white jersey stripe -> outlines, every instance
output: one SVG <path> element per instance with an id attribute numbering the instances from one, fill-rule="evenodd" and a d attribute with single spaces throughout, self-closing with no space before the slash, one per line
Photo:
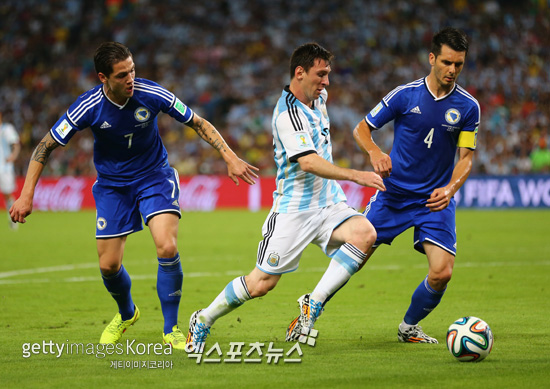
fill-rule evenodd
<path id="1" fill-rule="evenodd" d="M 412 88 L 420 86 L 422 86 L 424 83 L 423 79 L 420 79 L 413 82 L 403 85 L 400 86 L 396 88 L 386 95 L 383 100 L 386 104 L 400 91 L 407 88 Z"/>
<path id="2" fill-rule="evenodd" d="M 481 111 L 480 106 L 477 100 L 470 94 L 462 88 L 463 87 L 458 86 L 456 91 L 462 95 L 475 102 L 478 108 L 478 118 L 476 122 L 476 125 L 479 125 L 481 119 L 480 116 Z"/>
<path id="3" fill-rule="evenodd" d="M 164 88 L 159 86 L 150 85 L 137 81 L 135 81 L 134 85 L 147 89 L 150 89 L 158 91 L 165 93 L 168 97 L 172 97 L 173 95 L 174 94 Z"/>
<path id="4" fill-rule="evenodd" d="M 152 86 L 137 82 L 135 82 L 133 86 L 140 89 L 138 90 L 141 90 L 145 92 L 150 92 L 148 93 L 156 92 L 160 93 L 159 96 L 163 97 L 168 101 L 173 102 L 175 99 L 175 95 L 170 92 L 160 87 Z"/>
<path id="5" fill-rule="evenodd" d="M 82 102 L 76 109 L 71 112 L 67 111 L 67 117 L 75 124 L 77 124 L 78 120 L 92 107 L 99 103 L 103 97 L 101 90 L 91 96 L 87 99 Z"/>
<path id="6" fill-rule="evenodd" d="M 84 107 L 80 111 L 78 115 L 76 116 L 67 111 L 67 117 L 76 125 L 78 124 L 78 120 L 79 120 L 85 115 L 87 111 L 96 105 L 100 103 L 103 98 L 103 94 L 100 94 L 95 100 L 90 102 Z"/>
<path id="7" fill-rule="evenodd" d="M 174 100 L 167 97 L 163 94 L 158 92 L 156 92 L 142 88 L 138 87 L 134 87 L 134 89 L 140 91 L 156 95 L 168 101 L 172 104 L 173 104 Z"/>
<path id="8" fill-rule="evenodd" d="M 91 100 L 102 94 L 102 93 L 101 89 L 98 89 L 97 92 L 91 95 L 86 99 L 81 102 L 73 111 L 72 113 L 74 114 L 78 114 L 78 112 L 86 106 L 90 101 Z"/>

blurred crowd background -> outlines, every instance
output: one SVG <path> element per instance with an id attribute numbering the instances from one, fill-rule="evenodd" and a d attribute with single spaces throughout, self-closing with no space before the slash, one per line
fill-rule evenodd
<path id="1" fill-rule="evenodd" d="M 286 0 L 209 0 L 200 1 L 110 0 L 3 0 L 0 4 L 0 108 L 4 113 L 4 121 L 13 123 L 21 136 L 22 152 L 16 165 L 17 175 L 23 175 L 34 147 L 77 96 L 99 83 L 93 65 L 93 53 L 100 43 L 107 40 L 119 41 L 130 47 L 136 64 L 136 76 L 154 80 L 172 91 L 185 103 L 216 126 L 233 149 L 243 158 L 260 168 L 263 175 L 274 175 L 271 126 L 273 108 L 289 78 L 288 61 L 294 47 L 309 41 L 316 41 L 336 54 L 330 79 L 328 107 L 335 163 L 347 167 L 370 169 L 368 160 L 355 144 L 351 130 L 394 87 L 429 74 L 428 54 L 433 33 L 448 25 L 463 29 L 471 40 L 465 69 L 457 82 L 478 99 L 483 111 L 473 173 L 482 174 L 550 173 L 550 1 L 398 0 L 326 0 L 315 2 L 301 2 Z M 178 123 L 167 115 L 160 115 L 159 126 L 172 163 L 182 175 L 205 174 L 226 174 L 226 166 L 215 150 L 197 137 L 193 130 Z M 95 175 L 93 164 L 93 136 L 89 130 L 76 135 L 64 150 L 55 150 L 44 174 L 52 176 L 69 175 Z M 392 129 L 390 124 L 373 135 L 375 140 L 387 153 L 391 149 Z"/>

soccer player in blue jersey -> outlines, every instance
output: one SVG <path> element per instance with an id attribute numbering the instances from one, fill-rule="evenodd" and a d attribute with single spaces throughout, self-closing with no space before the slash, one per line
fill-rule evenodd
<path id="1" fill-rule="evenodd" d="M 130 277 L 122 264 L 125 243 L 128 235 L 143 229 L 142 219 L 149 228 L 155 244 L 158 260 L 157 290 L 164 318 L 163 341 L 178 349 L 185 348 L 185 337 L 177 323 L 183 276 L 177 244 L 178 225 L 181 214 L 179 204 L 179 180 L 177 172 L 168 164 L 167 153 L 160 136 L 156 116 L 163 112 L 194 129 L 201 138 L 218 150 L 228 166 L 228 175 L 238 185 L 238 178 L 252 185 L 258 169 L 241 160 L 228 146 L 213 125 L 196 114 L 169 91 L 152 81 L 135 77 L 135 67 L 130 49 L 118 42 L 107 42 L 100 45 L 94 55 L 94 63 L 101 84 L 80 96 L 44 137 L 32 155 L 23 189 L 19 198 L 10 209 L 12 221 L 23 223 L 32 210 L 34 190 L 51 152 L 60 145 L 65 146 L 77 132 L 91 128 L 94 138 L 94 161 L 98 175 L 93 190 L 96 207 L 96 237 L 100 269 L 104 284 L 118 305 L 119 311 L 101 335 L 100 343 L 107 344 L 119 342 L 123 332 L 139 319 L 140 313 L 132 298 Z"/>
<path id="2" fill-rule="evenodd" d="M 480 120 L 480 108 L 477 100 L 455 82 L 463 68 L 468 50 L 468 39 L 462 31 L 448 27 L 434 35 L 429 60 L 431 71 L 427 77 L 395 88 L 355 127 L 354 136 L 360 147 L 369 154 L 375 172 L 383 176 L 387 191 L 377 192 L 371 199 L 364 213 L 378 233 L 376 243 L 367 254 L 367 260 L 381 243 L 390 244 L 394 238 L 410 227 L 414 227 L 414 248 L 427 256 L 429 267 L 428 275 L 419 285 L 413 293 L 410 305 L 398 330 L 398 338 L 400 342 L 437 343 L 436 339 L 426 335 L 418 324 L 424 318 L 438 305 L 451 278 L 456 252 L 455 209 L 454 195 L 465 182 L 471 170 L 473 154 L 476 147 L 476 137 Z M 371 132 L 394 120 L 394 141 L 390 155 L 384 154 L 372 139 Z M 454 163 L 458 147 L 458 160 Z"/>
<path id="3" fill-rule="evenodd" d="M 346 204 L 346 198 L 337 180 L 347 180 L 384 191 L 381 177 L 375 173 L 342 168 L 333 164 L 329 120 L 326 105 L 332 54 L 317 44 L 309 43 L 296 48 L 290 60 L 290 85 L 284 88 L 274 110 L 272 122 L 274 153 L 277 172 L 273 206 L 262 228 L 263 240 L 259 243 L 256 266 L 247 276 L 237 277 L 228 284 L 207 308 L 196 311 L 191 316 L 187 341 L 190 345 L 190 350 L 203 345 L 213 323 L 219 318 L 251 299 L 265 295 L 276 286 L 282 274 L 297 270 L 303 250 L 311 243 L 317 245 L 332 259 L 327 270 L 313 291 L 298 298 L 301 313 L 288 330 L 286 337 L 288 341 L 297 339 L 302 330 L 309 331 L 321 313 L 323 303 L 356 272 L 376 238 L 376 233 L 370 222 L 359 213 Z"/>

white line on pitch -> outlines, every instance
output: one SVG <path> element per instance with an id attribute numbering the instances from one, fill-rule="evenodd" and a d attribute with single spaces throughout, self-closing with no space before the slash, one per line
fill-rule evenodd
<path id="1" fill-rule="evenodd" d="M 66 265 L 17 270 L 0 273 L 0 285 L 30 283 L 69 282 L 91 282 L 99 280 L 99 276 L 71 277 L 60 279 L 56 279 L 44 278 L 38 279 L 8 280 L 7 278 L 18 276 L 84 269 L 94 268 L 98 267 L 97 263 L 84 263 L 86 264 Z M 544 261 L 516 262 L 492 262 L 482 263 L 474 262 L 456 263 L 454 267 L 459 268 L 464 267 L 468 268 L 473 267 L 509 267 L 538 266 L 550 266 L 550 261 Z M 231 276 L 247 274 L 247 271 L 235 270 L 223 272 L 184 272 L 184 278 L 190 278 Z M 408 269 L 418 269 L 425 268 L 427 264 L 423 263 L 409 266 L 393 265 L 367 265 L 366 271 L 392 271 Z M 146 275 L 131 275 L 132 280 L 149 280 L 156 279 L 157 274 L 150 274 Z M 319 273 L 324 272 L 327 268 L 318 267 L 316 268 L 297 269 L 297 272 L 312 273 Z"/>

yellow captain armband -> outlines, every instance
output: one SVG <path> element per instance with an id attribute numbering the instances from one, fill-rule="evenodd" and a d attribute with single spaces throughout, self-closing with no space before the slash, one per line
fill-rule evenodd
<path id="1" fill-rule="evenodd" d="M 474 131 L 461 131 L 459 135 L 457 146 L 460 147 L 474 149 L 476 148 L 477 140 L 478 127 L 476 127 Z"/>

